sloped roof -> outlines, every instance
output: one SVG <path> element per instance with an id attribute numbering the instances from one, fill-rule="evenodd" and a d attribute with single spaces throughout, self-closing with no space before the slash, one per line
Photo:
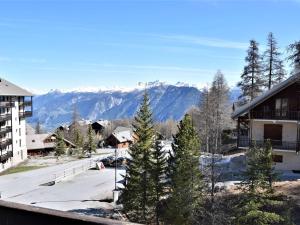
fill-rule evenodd
<path id="1" fill-rule="evenodd" d="M 44 149 L 45 147 L 44 140 L 50 135 L 48 134 L 30 134 L 32 135 L 27 135 L 26 138 L 27 149 L 29 150 Z M 53 145 L 52 148 L 54 147 L 54 144 L 51 145 Z M 51 147 L 50 145 L 49 147 Z"/>
<path id="2" fill-rule="evenodd" d="M 103 127 L 107 127 L 108 126 L 110 122 L 107 120 L 99 120 L 97 121 L 96 121 L 92 124 L 98 124 Z"/>
<path id="3" fill-rule="evenodd" d="M 56 136 L 56 134 L 54 133 L 49 134 L 49 133 L 47 134 L 37 134 L 27 135 L 26 138 L 27 149 L 30 150 L 36 150 L 40 149 L 53 148 L 55 147 L 55 143 L 54 142 L 48 143 L 43 142 L 48 138 L 53 135 Z M 70 144 L 70 145 L 74 147 L 77 146 L 70 141 L 66 139 L 64 139 L 65 142 Z"/>
<path id="4" fill-rule="evenodd" d="M 112 134 L 120 143 L 129 141 L 133 141 L 133 132 L 131 128 L 123 127 L 119 126 L 121 127 L 118 127 L 114 130 Z"/>
<path id="5" fill-rule="evenodd" d="M 250 110 L 254 108 L 258 105 L 265 101 L 271 97 L 275 95 L 289 86 L 300 80 L 300 73 L 299 71 L 284 81 L 276 85 L 272 88 L 261 95 L 257 97 L 250 102 L 236 109 L 232 114 L 232 119 L 236 119 L 240 116 L 244 115 L 245 114 Z"/>
<path id="6" fill-rule="evenodd" d="M 2 78 L 0 78 L 0 96 L 33 96 L 33 94 L 22 88 Z"/>

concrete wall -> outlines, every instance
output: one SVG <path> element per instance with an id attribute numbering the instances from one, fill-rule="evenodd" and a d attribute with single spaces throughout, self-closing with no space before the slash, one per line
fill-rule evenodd
<path id="1" fill-rule="evenodd" d="M 69 224 L 72 225 L 134 225 L 133 223 L 117 221 L 113 220 L 95 217 L 83 216 L 76 214 L 59 211 L 30 206 L 8 202 L 0 201 L 0 224 L 7 225 L 65 225 Z"/>
<path id="2" fill-rule="evenodd" d="M 252 139 L 255 140 L 263 140 L 264 138 L 264 124 L 279 124 L 283 125 L 283 128 L 282 133 L 283 131 L 282 137 L 282 141 L 288 141 L 293 142 L 297 141 L 297 123 L 295 122 L 290 122 L 274 121 L 269 121 L 253 120 L 252 125 Z"/>
<path id="3" fill-rule="evenodd" d="M 27 159 L 26 135 L 26 120 L 24 119 L 19 120 L 19 107 L 18 100 L 15 101 L 15 106 L 10 109 L 9 113 L 11 112 L 12 116 L 12 120 L 11 121 L 7 121 L 7 126 L 11 126 L 12 128 L 12 133 L 7 134 L 7 138 L 12 138 L 12 147 L 9 147 L 9 150 L 13 150 L 13 158 L 11 158 L 5 163 L 4 164 L 0 163 L 0 172 L 1 172 L 11 167 L 16 166 Z"/>
<path id="4" fill-rule="evenodd" d="M 274 154 L 283 156 L 283 162 L 281 163 L 276 163 L 275 165 L 275 169 L 278 170 L 300 170 L 300 154 L 295 153 L 297 152 L 293 152 L 281 151 L 276 150 L 275 149 Z"/>

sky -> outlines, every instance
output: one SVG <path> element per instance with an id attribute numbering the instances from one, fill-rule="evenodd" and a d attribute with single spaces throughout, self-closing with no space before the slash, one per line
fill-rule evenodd
<path id="1" fill-rule="evenodd" d="M 148 82 L 158 80 L 173 84 L 179 81 L 200 86 L 207 85 L 212 79 L 217 70 L 222 70 L 230 86 L 234 86 L 239 80 L 243 67 L 249 40 L 254 39 L 260 43 L 260 51 L 264 50 L 268 33 L 273 32 L 282 50 L 286 56 L 286 47 L 291 43 L 300 39 L 299 23 L 300 19 L 300 0 L 83 0 L 58 0 L 46 1 L 42 0 L 20 1 L 12 0 L 8 1 L 0 0 L 0 77 L 7 79 L 32 91 L 36 94 L 46 92 L 52 89 L 61 89 L 66 90 L 123 87 L 133 87 L 139 82 Z"/>

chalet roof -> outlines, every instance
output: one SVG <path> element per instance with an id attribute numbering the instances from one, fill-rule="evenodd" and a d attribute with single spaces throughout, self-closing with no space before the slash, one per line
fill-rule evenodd
<path id="1" fill-rule="evenodd" d="M 48 143 L 43 142 L 48 138 L 54 135 L 55 136 L 57 135 L 54 133 L 49 134 L 49 133 L 47 134 L 35 134 L 27 135 L 26 138 L 27 149 L 30 150 L 36 150 L 40 149 L 53 148 L 55 147 L 55 143 L 54 142 Z M 74 147 L 77 146 L 68 140 L 64 139 L 64 141 Z"/>
<path id="2" fill-rule="evenodd" d="M 0 78 L 0 96 L 33 96 L 33 94 L 22 88 L 2 78 Z"/>
<path id="3" fill-rule="evenodd" d="M 133 132 L 131 128 L 123 127 L 120 126 L 118 127 L 114 130 L 112 134 L 120 143 L 129 141 L 133 141 Z"/>
<path id="4" fill-rule="evenodd" d="M 103 127 L 105 128 L 106 127 L 111 123 L 107 120 L 97 120 L 99 121 L 95 121 L 95 122 L 91 124 L 98 124 Z"/>
<path id="5" fill-rule="evenodd" d="M 236 109 L 232 114 L 232 119 L 236 119 L 240 116 L 245 115 L 250 110 L 254 108 L 268 99 L 275 95 L 289 86 L 300 80 L 300 71 L 299 71 L 284 81 L 276 85 L 272 88 L 261 95 L 257 97 L 250 102 Z"/>

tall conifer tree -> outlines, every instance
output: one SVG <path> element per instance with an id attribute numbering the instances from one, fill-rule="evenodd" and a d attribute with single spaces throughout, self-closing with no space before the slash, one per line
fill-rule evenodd
<path id="1" fill-rule="evenodd" d="M 238 83 L 238 85 L 241 89 L 243 94 L 239 97 L 241 98 L 245 98 L 243 97 L 250 98 L 251 101 L 261 93 L 263 85 L 262 72 L 262 66 L 261 57 L 259 53 L 258 43 L 254 40 L 250 40 L 250 45 L 248 50 L 247 53 L 248 54 L 245 60 L 247 64 L 244 68 L 244 70 L 241 76 L 242 81 Z"/>
<path id="2" fill-rule="evenodd" d="M 137 137 L 137 142 L 130 148 L 129 153 L 131 157 L 131 162 L 127 169 L 124 188 L 122 191 L 121 199 L 121 203 L 123 203 L 125 213 L 131 221 L 149 224 L 150 222 L 154 220 L 155 216 L 156 207 L 154 199 L 153 165 L 153 150 L 155 146 L 155 135 L 153 126 L 152 115 L 150 108 L 150 101 L 146 90 L 143 99 L 143 100 L 135 118 L 134 125 L 134 130 Z"/>
<path id="3" fill-rule="evenodd" d="M 169 176 L 170 184 L 170 193 L 169 198 L 167 201 L 167 209 L 166 216 L 167 224 L 180 225 L 195 224 L 197 211 L 201 205 L 202 195 L 202 175 L 199 167 L 200 145 L 197 133 L 192 124 L 192 118 L 187 114 L 180 123 L 178 132 L 174 138 L 172 160 L 170 160 L 170 172 Z"/>
<path id="4" fill-rule="evenodd" d="M 264 63 L 264 77 L 265 85 L 269 90 L 274 85 L 280 83 L 285 77 L 285 72 L 282 60 L 280 58 L 281 54 L 278 49 L 277 42 L 272 32 L 270 32 L 268 36 L 268 39 L 267 48 L 263 55 Z"/>

